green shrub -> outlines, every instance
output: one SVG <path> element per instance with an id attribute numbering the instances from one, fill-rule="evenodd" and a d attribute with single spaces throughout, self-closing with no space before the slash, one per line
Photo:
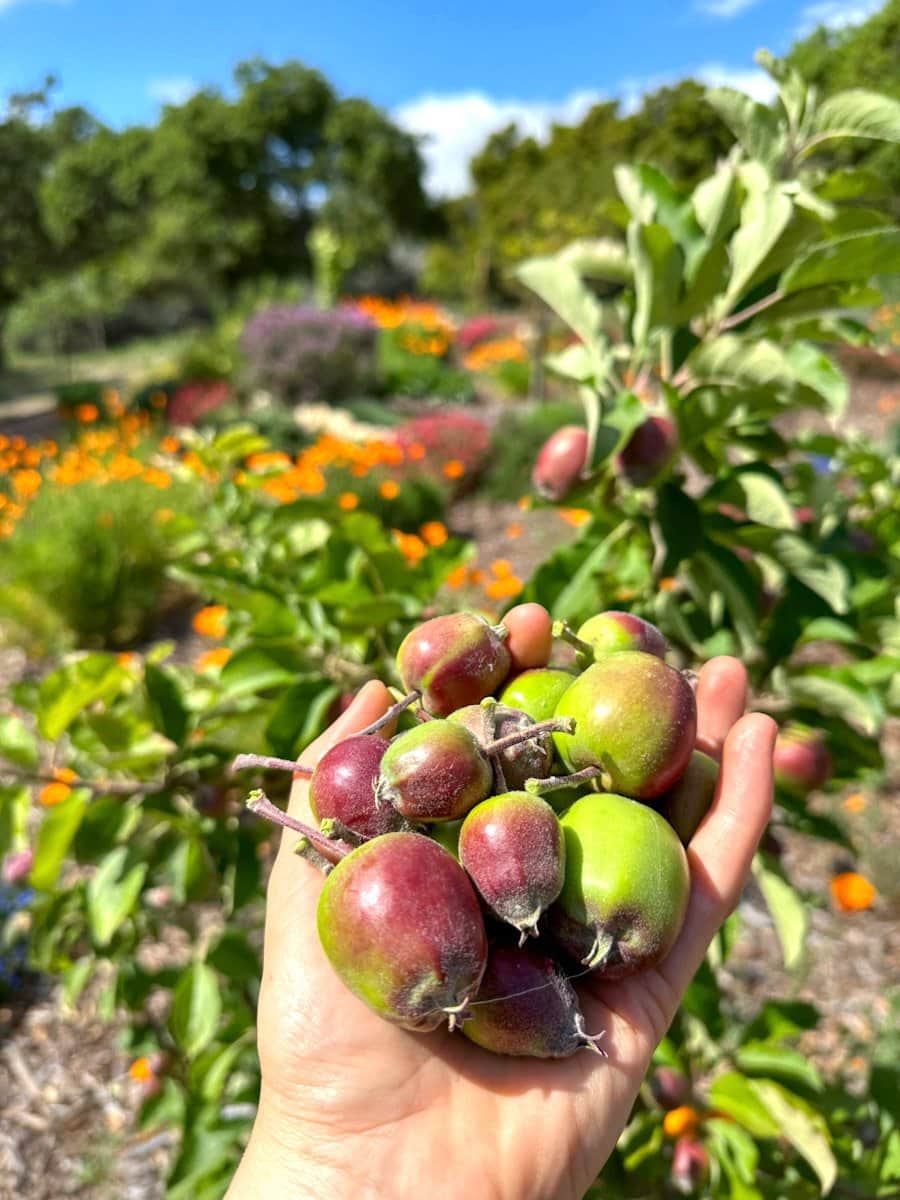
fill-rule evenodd
<path id="1" fill-rule="evenodd" d="M 488 468 L 481 489 L 492 498 L 500 500 L 515 500 L 531 489 L 530 474 L 539 449 L 550 435 L 561 426 L 569 424 L 582 424 L 584 419 L 582 406 L 576 402 L 560 401 L 524 409 L 503 416 L 495 428 Z"/>
<path id="2" fill-rule="evenodd" d="M 403 343 L 410 335 L 410 326 L 381 330 L 378 342 L 378 368 L 380 383 L 385 394 L 421 397 L 431 397 L 460 402 L 469 402 L 475 398 L 475 388 L 470 374 L 449 364 L 445 357 L 434 354 L 415 353 Z"/>
<path id="3" fill-rule="evenodd" d="M 167 566 L 176 558 L 179 541 L 198 506 L 198 496 L 190 483 L 174 483 L 164 490 L 138 477 L 105 483 L 88 480 L 66 488 L 45 484 L 9 538 L 0 545 L 0 631 L 6 639 L 46 647 L 46 642 L 111 647 L 126 646 L 147 636 L 165 612 L 185 600 L 186 593 L 166 581 Z"/>

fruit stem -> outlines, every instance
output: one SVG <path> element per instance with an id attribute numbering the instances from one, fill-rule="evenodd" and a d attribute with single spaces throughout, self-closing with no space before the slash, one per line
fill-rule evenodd
<path id="1" fill-rule="evenodd" d="M 575 1017 L 575 1029 L 583 1047 L 594 1052 L 603 1058 L 608 1058 L 608 1054 L 598 1043 L 605 1035 L 606 1031 L 602 1030 L 599 1034 L 593 1035 L 588 1034 L 585 1027 L 583 1014 L 576 1012 Z"/>
<path id="2" fill-rule="evenodd" d="M 320 823 L 320 831 L 322 835 L 330 839 L 338 840 L 354 847 L 364 844 L 367 839 L 362 835 L 349 827 L 337 818 L 325 818 Z"/>
<path id="3" fill-rule="evenodd" d="M 297 762 L 276 757 L 253 754 L 241 754 L 236 757 L 231 768 L 233 773 L 244 769 L 257 768 L 268 770 L 280 770 L 308 776 L 313 775 L 313 769 Z"/>
<path id="4" fill-rule="evenodd" d="M 310 844 L 319 853 L 329 862 L 338 863 L 353 849 L 329 838 L 320 832 L 288 815 L 274 805 L 260 789 L 250 792 L 245 805 L 251 812 L 280 826 L 301 834 Z"/>
<path id="5" fill-rule="evenodd" d="M 556 620 L 551 627 L 553 636 L 570 644 L 578 653 L 579 661 L 584 665 L 591 665 L 595 659 L 594 649 L 590 644 L 579 638 L 567 621 L 563 620 Z"/>
<path id="6" fill-rule="evenodd" d="M 537 795 L 590 781 L 601 776 L 603 772 L 599 767 L 589 766 L 569 775 L 565 775 L 528 779 L 525 784 L 525 791 Z"/>
<path id="7" fill-rule="evenodd" d="M 421 691 L 414 690 L 393 705 L 379 718 L 366 727 L 356 732 L 355 737 L 375 733 L 395 719 L 416 701 L 421 699 Z"/>
<path id="8" fill-rule="evenodd" d="M 483 753 L 488 756 L 496 755 L 506 749 L 538 737 L 545 733 L 573 733 L 576 726 L 575 718 L 555 718 L 536 723 L 522 730 L 512 733 L 494 741 L 482 748 Z"/>

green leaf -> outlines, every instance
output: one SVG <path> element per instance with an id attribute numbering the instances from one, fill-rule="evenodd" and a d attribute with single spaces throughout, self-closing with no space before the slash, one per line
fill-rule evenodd
<path id="1" fill-rule="evenodd" d="M 731 242 L 732 273 L 726 293 L 722 301 L 722 311 L 727 313 L 744 293 L 759 268 L 777 243 L 792 217 L 793 205 L 783 192 L 768 187 L 765 191 L 751 193 L 743 208 L 741 223 Z"/>
<path id="2" fill-rule="evenodd" d="M 122 923 L 131 913 L 137 902 L 148 867 L 146 863 L 139 863 L 123 874 L 129 852 L 127 846 L 119 846 L 103 859 L 87 885 L 87 911 L 89 924 L 95 944 L 106 947 Z"/>
<path id="3" fill-rule="evenodd" d="M 299 677 L 285 691 L 278 702 L 266 728 L 266 737 L 274 752 L 279 755 L 289 757 L 295 756 L 324 729 L 330 707 L 341 692 L 336 685 L 328 685 L 318 676 L 311 675 Z"/>
<path id="4" fill-rule="evenodd" d="M 661 574 L 667 576 L 674 575 L 680 563 L 694 554 L 704 545 L 703 515 L 695 501 L 677 485 L 667 482 L 659 489 L 657 509 L 658 536 L 664 551 L 664 557 L 660 567 Z"/>
<path id="5" fill-rule="evenodd" d="M 711 1107 L 729 1115 L 751 1134 L 760 1138 L 775 1138 L 781 1133 L 779 1125 L 760 1098 L 750 1080 L 740 1073 L 732 1072 L 720 1076 L 710 1085 L 709 1098 Z"/>
<path id="6" fill-rule="evenodd" d="M 751 159 L 757 159 L 768 165 L 773 165 L 781 155 L 785 136 L 775 112 L 747 95 L 734 89 L 722 87 L 709 89 L 705 93 L 707 102 L 711 105 L 734 134 Z"/>
<path id="7" fill-rule="evenodd" d="M 243 982 L 252 981 L 260 977 L 260 955 L 250 944 L 246 934 L 241 930 L 234 928 L 226 928 L 207 953 L 207 962 L 226 977 Z"/>
<path id="8" fill-rule="evenodd" d="M 596 366 L 592 356 L 583 344 L 578 343 L 567 347 L 562 351 L 544 356 L 544 362 L 548 370 L 559 376 L 581 384 L 598 384 L 603 381 L 596 378 Z"/>
<path id="9" fill-rule="evenodd" d="M 849 591 L 850 581 L 846 569 L 836 558 L 819 554 L 799 536 L 788 533 L 778 535 L 773 539 L 770 552 L 788 571 L 806 587 L 821 597 L 837 613 L 847 612 L 849 607 Z"/>
<path id="10" fill-rule="evenodd" d="M 580 276 L 607 281 L 626 283 L 633 279 L 633 268 L 626 249 L 620 241 L 608 238 L 597 239 L 579 239 L 565 247 L 558 255 L 559 260 L 571 266 Z"/>
<path id="11" fill-rule="evenodd" d="M 834 416 L 841 416 L 845 410 L 849 399 L 849 385 L 843 371 L 819 348 L 807 342 L 797 341 L 786 347 L 785 353 L 800 384 L 809 389 L 825 400 L 827 407 Z"/>
<path id="12" fill-rule="evenodd" d="M 63 802 L 48 811 L 39 828 L 34 861 L 30 877 L 33 886 L 40 891 L 51 891 L 56 883 L 61 867 L 86 811 L 90 795 L 84 788 L 72 792 Z"/>
<path id="13" fill-rule="evenodd" d="M 672 325 L 683 271 L 683 255 L 668 229 L 663 224 L 640 224 L 632 222 L 628 230 L 628 245 L 635 269 L 635 310 L 633 322 L 633 340 L 639 350 L 645 350 L 652 327 Z"/>
<path id="14" fill-rule="evenodd" d="M 774 1045 L 769 1042 L 747 1042 L 736 1052 L 735 1059 L 737 1066 L 747 1075 L 770 1077 L 819 1092 L 824 1089 L 824 1082 L 817 1068 L 801 1053 L 780 1045 Z"/>
<path id="15" fill-rule="evenodd" d="M 900 271 L 900 228 L 888 227 L 854 234 L 815 246 L 791 265 L 782 276 L 779 288 L 786 295 L 805 289 L 832 283 L 866 282 L 879 275 L 887 275 Z"/>
<path id="16" fill-rule="evenodd" d="M 23 850 L 27 844 L 27 835 L 28 817 L 31 804 L 29 789 L 26 784 L 0 785 L 0 857 L 11 851 Z"/>
<path id="17" fill-rule="evenodd" d="M 28 769 L 35 768 L 39 760 L 37 739 L 33 733 L 21 719 L 14 715 L 0 716 L 0 756 L 21 767 Z"/>
<path id="18" fill-rule="evenodd" d="M 602 313 L 598 302 L 581 280 L 573 266 L 557 258 L 546 257 L 528 260 L 516 269 L 516 274 L 521 281 L 534 292 L 569 325 L 588 346 L 596 341 L 602 325 Z"/>
<path id="19" fill-rule="evenodd" d="M 189 714 L 177 679 L 171 671 L 148 662 L 145 666 L 144 679 L 150 703 L 151 714 L 158 729 L 169 739 L 177 745 L 181 745 L 186 737 L 189 721 Z"/>
<path id="20" fill-rule="evenodd" d="M 862 89 L 852 89 L 837 93 L 824 101 L 819 108 L 812 126 L 813 137 L 802 153 L 808 153 L 818 144 L 835 137 L 858 137 L 895 142 L 900 142 L 900 102 L 882 94 Z"/>
<path id="21" fill-rule="evenodd" d="M 788 694 L 793 702 L 842 717 L 856 725 L 869 736 L 874 736 L 879 730 L 885 713 L 876 693 L 871 689 L 823 674 L 809 671 L 802 674 L 792 674 L 787 681 Z"/>
<path id="22" fill-rule="evenodd" d="M 40 686 L 37 715 L 39 732 L 47 739 L 56 740 L 82 711 L 98 701 L 108 701 L 113 697 L 127 678 L 127 674 L 113 655 L 89 654 L 67 664 L 45 677 Z"/>
<path id="23" fill-rule="evenodd" d="M 837 1179 L 837 1165 L 831 1148 L 827 1122 L 813 1108 L 777 1083 L 767 1080 L 754 1080 L 751 1086 L 766 1108 L 778 1123 L 780 1135 L 788 1140 L 808 1162 L 820 1180 L 823 1195 L 827 1195 Z"/>
<path id="24" fill-rule="evenodd" d="M 772 916 L 782 949 L 785 967 L 791 969 L 797 966 L 802 959 L 808 925 L 808 912 L 806 904 L 787 881 L 766 866 L 761 856 L 757 855 L 753 865 L 754 875 Z"/>
<path id="25" fill-rule="evenodd" d="M 259 434 L 256 428 L 250 424 L 232 426 L 217 435 L 211 446 L 212 453 L 221 460 L 237 462 L 252 454 L 261 452 L 269 448 L 269 441 Z"/>
<path id="26" fill-rule="evenodd" d="M 239 651 L 224 665 L 220 675 L 220 683 L 230 695 L 237 696 L 255 694 L 270 688 L 283 687 L 290 684 L 296 677 L 296 672 L 289 669 L 273 654 L 252 645 Z"/>
<path id="27" fill-rule="evenodd" d="M 221 1000 L 216 973 L 204 963 L 193 963 L 182 975 L 174 991 L 169 1026 L 172 1036 L 188 1058 L 195 1058 L 213 1039 L 221 1016 Z"/>
<path id="28" fill-rule="evenodd" d="M 748 469 L 736 472 L 725 489 L 715 488 L 716 497 L 734 494 L 734 503 L 744 510 L 752 521 L 769 527 L 793 530 L 797 528 L 793 507 L 780 483 L 769 474 Z"/>
<path id="29" fill-rule="evenodd" d="M 172 880 L 174 898 L 178 903 L 195 902 L 204 898 L 209 891 L 214 877 L 214 871 L 209 853 L 201 839 L 190 837 L 184 837 L 179 842 L 167 865 L 169 875 Z"/>

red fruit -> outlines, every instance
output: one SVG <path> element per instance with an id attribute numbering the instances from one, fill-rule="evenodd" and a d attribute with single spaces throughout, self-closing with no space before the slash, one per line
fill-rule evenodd
<path id="1" fill-rule="evenodd" d="M 462 1027 L 463 1033 L 479 1046 L 498 1054 L 552 1058 L 569 1057 L 582 1047 L 602 1053 L 596 1044 L 597 1038 L 586 1033 L 576 993 L 558 965 L 549 957 L 530 946 L 520 948 L 500 944 L 491 946 L 486 971 L 476 999 L 470 1010 L 471 1017 Z"/>
<path id="2" fill-rule="evenodd" d="M 503 625 L 493 627 L 479 615 L 464 612 L 434 618 L 421 624 L 407 635 L 399 649 L 397 662 L 404 688 L 421 692 L 423 707 L 434 716 L 447 716 L 458 708 L 478 702 L 495 691 L 503 682 L 509 672 L 511 660 L 504 642 L 508 633 Z"/>
<path id="3" fill-rule="evenodd" d="M 339 977 L 357 997 L 380 1015 L 408 1029 L 425 1032 L 438 1028 L 448 1017 L 452 1028 L 464 1017 L 466 1007 L 477 991 L 487 963 L 487 937 L 478 898 L 466 874 L 450 854 L 430 838 L 415 833 L 397 832 L 368 841 L 343 858 L 326 878 L 318 904 L 317 924 L 322 947 Z"/>
<path id="4" fill-rule="evenodd" d="M 464 726 L 473 735 L 480 746 L 485 747 L 495 740 L 527 729 L 536 723 L 530 717 L 520 710 L 486 700 L 483 704 L 468 706 L 456 712 L 448 719 Z M 497 755 L 508 791 L 516 791 L 524 787 L 527 780 L 546 777 L 549 773 L 553 756 L 553 744 L 550 734 L 544 734 L 510 747 Z"/>
<path id="5" fill-rule="evenodd" d="M 668 1111 L 688 1105 L 691 1097 L 691 1087 L 688 1078 L 680 1071 L 667 1067 L 659 1067 L 653 1073 L 650 1080 L 650 1087 L 654 1098 L 661 1108 Z"/>
<path id="6" fill-rule="evenodd" d="M 376 803 L 375 787 L 380 775 L 381 762 L 391 743 L 375 735 L 359 735 L 348 738 L 332 747 L 319 762 L 311 778 L 309 796 L 311 809 L 316 820 L 334 819 L 368 839 L 398 828 L 402 822 L 399 813 L 388 804 Z"/>
<path id="7" fill-rule="evenodd" d="M 559 896 L 565 877 L 565 844 L 559 820 L 547 801 L 525 792 L 515 791 L 485 800 L 469 813 L 463 824 L 459 840 L 460 861 L 493 914 L 520 931 L 522 938 L 537 934 L 537 922 L 543 912 Z"/>
<path id="8" fill-rule="evenodd" d="M 630 650 L 645 652 L 664 660 L 668 647 L 665 637 L 655 625 L 635 615 L 625 612 L 610 610 L 591 617 L 578 629 L 577 637 L 591 646 L 595 659 L 607 654 Z"/>
<path id="9" fill-rule="evenodd" d="M 390 744 L 381 761 L 380 777 L 377 786 L 377 802 L 387 808 L 393 807 L 406 818 L 415 821 L 450 821 L 462 817 L 474 806 L 490 794 L 493 782 L 493 772 L 488 759 L 483 755 L 475 738 L 463 725 L 446 720 L 434 720 L 420 725 L 396 737 Z"/>
<path id="10" fill-rule="evenodd" d="M 654 805 L 675 829 L 684 845 L 688 844 L 712 805 L 715 793 L 719 771 L 718 763 L 703 752 L 694 750 L 684 774 L 665 794 L 654 801 Z"/>
<path id="11" fill-rule="evenodd" d="M 589 441 L 586 429 L 578 426 L 564 426 L 557 430 L 545 443 L 538 454 L 532 474 L 532 481 L 535 488 L 543 498 L 557 502 L 565 498 L 579 480 L 586 467 Z"/>
<path id="12" fill-rule="evenodd" d="M 795 723 L 791 723 L 781 730 L 776 741 L 773 759 L 776 784 L 797 795 L 804 795 L 823 786 L 830 779 L 832 772 L 832 761 L 827 751 L 824 732 Z"/>
<path id="13" fill-rule="evenodd" d="M 686 1138 L 681 1138 L 676 1142 L 672 1161 L 671 1180 L 674 1186 L 685 1195 L 696 1190 L 708 1177 L 710 1161 L 708 1151 L 700 1142 Z"/>
<path id="14" fill-rule="evenodd" d="M 649 418 L 637 428 L 618 457 L 618 463 L 623 474 L 635 485 L 643 485 L 652 481 L 669 463 L 674 456 L 678 443 L 676 426 L 668 417 L 654 416 Z"/>

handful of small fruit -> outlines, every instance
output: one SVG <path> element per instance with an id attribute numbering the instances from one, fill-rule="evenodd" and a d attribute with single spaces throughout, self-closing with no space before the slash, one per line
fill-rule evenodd
<path id="1" fill-rule="evenodd" d="M 257 792 L 249 800 L 250 809 L 302 834 L 298 847 L 328 871 L 318 906 L 318 932 L 326 955 L 344 984 L 379 1015 L 410 1030 L 429 1032 L 445 1024 L 494 1053 L 559 1059 L 585 1047 L 600 1053 L 599 1036 L 587 1033 L 571 978 L 578 973 L 619 980 L 658 964 L 671 949 L 682 927 L 691 885 L 685 845 L 712 804 L 718 765 L 695 748 L 697 716 L 692 677 L 665 663 L 666 643 L 658 628 L 626 612 L 601 612 L 576 631 L 558 622 L 553 633 L 575 646 L 577 668 L 541 667 L 513 673 L 506 628 L 465 612 L 428 620 L 408 634 L 398 651 L 398 670 L 407 694 L 376 723 L 331 747 L 312 772 L 287 761 L 240 755 L 234 767 L 272 766 L 311 774 L 309 800 L 318 830 L 296 821 Z M 388 740 L 380 732 L 404 712 L 408 728 Z"/>

